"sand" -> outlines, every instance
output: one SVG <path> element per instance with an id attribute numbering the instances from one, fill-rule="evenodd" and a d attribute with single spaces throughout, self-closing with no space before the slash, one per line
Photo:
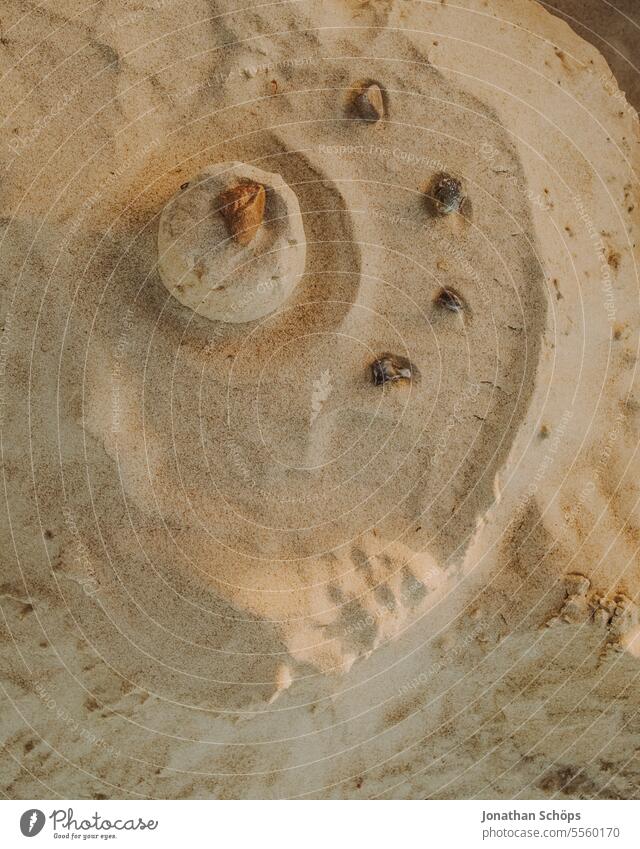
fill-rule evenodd
<path id="1" fill-rule="evenodd" d="M 152 7 L 108 2 L 89 14 L 70 2 L 37 11 L 7 4 L 0 55 L 7 96 L 2 156 L 2 456 L 5 503 L 2 531 L 3 784 L 11 797 L 324 798 L 637 797 L 639 539 L 637 349 L 638 119 L 599 52 L 532 0 L 428 4 L 338 0 L 257 6 L 157 1 Z M 298 201 L 306 241 L 304 275 L 249 322 L 221 321 L 185 306 L 162 285 L 158 239 L 160 215 L 198 174 L 227 161 L 278 176 Z M 238 273 L 235 317 L 250 303 L 277 261 L 249 244 L 236 268 L 230 240 L 211 249 Z M 427 196 L 442 172 L 460 180 L 461 209 L 445 215 Z M 410 362 L 411 379 L 374 384 L 371 365 L 384 356 Z M 385 114 L 377 122 L 359 117 L 354 98 L 370 85 L 380 86 Z M 204 231 L 227 238 L 215 208 Z"/>

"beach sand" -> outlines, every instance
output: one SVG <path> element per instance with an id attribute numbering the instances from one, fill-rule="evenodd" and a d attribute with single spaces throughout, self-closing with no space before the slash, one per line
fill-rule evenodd
<path id="1" fill-rule="evenodd" d="M 7 3 L 0 49 L 6 103 L 1 156 L 2 458 L 5 505 L 2 527 L 3 786 L 8 797 L 117 798 L 426 798 L 637 797 L 640 541 L 637 358 L 638 119 L 598 50 L 533 0 L 465 0 L 456 4 L 342 0 L 251 6 L 225 2 L 107 2 L 87 12 L 73 1 L 42 9 Z M 201 172 L 226 161 L 280 176 L 298 200 L 306 242 L 304 274 L 278 309 L 247 323 L 215 321 L 182 305 L 162 286 L 157 229 L 163 210 Z M 244 310 L 276 262 L 248 245 L 235 281 Z M 440 215 L 428 195 L 442 172 L 460 180 L 461 211 Z M 385 356 L 409 361 L 412 378 L 375 385 L 371 364 Z M 382 89 L 384 113 L 378 122 L 359 118 L 354 98 L 372 83 Z"/>

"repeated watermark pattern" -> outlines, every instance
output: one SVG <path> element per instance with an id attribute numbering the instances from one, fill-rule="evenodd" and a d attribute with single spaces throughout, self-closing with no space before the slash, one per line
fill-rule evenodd
<path id="1" fill-rule="evenodd" d="M 82 740 L 90 746 L 98 748 L 117 759 L 121 754 L 119 750 L 115 748 L 103 738 L 88 729 L 80 723 L 63 707 L 51 695 L 40 681 L 36 681 L 35 686 L 35 690 L 41 700 L 48 711 L 54 714 L 58 720 L 69 726 L 76 739 Z"/>
<path id="2" fill-rule="evenodd" d="M 311 401 L 311 406 L 310 423 L 312 426 L 320 413 L 325 403 L 328 399 L 332 391 L 332 384 L 331 373 L 328 369 L 323 371 L 318 379 L 314 380 Z"/>

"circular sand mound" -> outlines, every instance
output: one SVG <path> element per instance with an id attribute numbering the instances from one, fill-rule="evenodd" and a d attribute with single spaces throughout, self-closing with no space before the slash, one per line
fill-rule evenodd
<path id="1" fill-rule="evenodd" d="M 197 313 L 215 321 L 242 323 L 261 318 L 279 308 L 291 294 L 304 272 L 306 251 L 303 225 L 296 196 L 280 176 L 235 161 L 210 167 L 182 186 L 177 194 L 167 203 L 160 218 L 158 235 L 159 271 L 165 286 L 177 300 Z"/>

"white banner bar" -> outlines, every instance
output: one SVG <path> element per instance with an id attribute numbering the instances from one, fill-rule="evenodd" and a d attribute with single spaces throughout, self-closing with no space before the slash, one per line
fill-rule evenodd
<path id="1" fill-rule="evenodd" d="M 5 801 L 0 804 L 0 833 L 3 847 L 30 846 L 103 845 L 105 841 L 117 841 L 117 847 L 211 847 L 263 849 L 339 849 L 351 846 L 366 849 L 388 849 L 441 846 L 492 847 L 595 845 L 618 848 L 640 846 L 640 802 L 636 801 L 407 801 L 293 801 Z"/>

